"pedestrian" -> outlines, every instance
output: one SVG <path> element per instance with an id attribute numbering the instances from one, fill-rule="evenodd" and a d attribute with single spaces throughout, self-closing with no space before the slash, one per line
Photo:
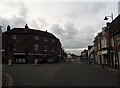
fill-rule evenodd
<path id="1" fill-rule="evenodd" d="M 35 59 L 34 64 L 37 65 L 38 63 L 38 59 Z"/>
<path id="2" fill-rule="evenodd" d="M 12 63 L 12 59 L 9 59 L 8 61 L 8 65 L 10 65 L 11 67 Z"/>

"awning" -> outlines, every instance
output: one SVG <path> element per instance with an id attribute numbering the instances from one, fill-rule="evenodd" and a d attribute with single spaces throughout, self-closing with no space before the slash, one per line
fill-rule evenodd
<path id="1" fill-rule="evenodd" d="M 25 55 L 25 53 L 12 53 L 15 55 Z"/>

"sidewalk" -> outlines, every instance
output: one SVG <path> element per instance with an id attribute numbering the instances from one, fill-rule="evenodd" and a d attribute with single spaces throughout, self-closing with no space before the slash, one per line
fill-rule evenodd
<path id="1" fill-rule="evenodd" d="M 103 69 L 102 66 L 97 64 L 92 64 L 91 66 L 102 70 L 107 71 L 114 74 L 118 75 L 119 74 L 120 76 L 120 69 L 111 68 L 106 66 L 105 65 Z"/>

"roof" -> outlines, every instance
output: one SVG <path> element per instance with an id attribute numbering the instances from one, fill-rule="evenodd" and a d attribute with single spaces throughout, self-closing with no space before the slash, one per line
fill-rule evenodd
<path id="1" fill-rule="evenodd" d="M 14 28 L 8 31 L 3 32 L 3 34 L 9 33 L 10 34 L 24 34 L 22 33 L 32 34 L 44 36 L 54 38 L 60 40 L 53 35 L 53 34 L 46 31 L 36 30 L 37 29 L 32 29 L 18 28 Z"/>

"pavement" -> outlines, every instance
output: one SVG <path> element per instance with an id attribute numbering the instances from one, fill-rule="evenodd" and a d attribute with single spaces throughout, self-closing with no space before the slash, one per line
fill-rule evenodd
<path id="1" fill-rule="evenodd" d="M 45 64 L 35 65 L 31 64 L 27 65 L 23 64 L 19 64 L 11 66 L 8 66 L 4 65 L 3 68 L 3 81 L 6 80 L 5 84 L 4 86 L 8 85 L 13 86 L 118 86 L 119 84 L 118 75 L 113 73 L 109 70 L 103 69 L 99 66 L 97 65 L 91 65 L 80 62 L 78 59 L 67 59 L 63 64 L 63 62 L 56 64 Z"/>
<path id="2" fill-rule="evenodd" d="M 102 69 L 102 66 L 97 64 L 94 64 L 90 66 L 97 68 L 98 69 L 99 69 L 104 70 L 114 74 L 117 74 L 117 76 L 120 71 L 120 69 L 117 69 L 104 66 L 104 68 Z"/>
<path id="3" fill-rule="evenodd" d="M 106 66 L 104 66 L 103 70 L 101 66 L 102 65 L 94 64 L 89 65 L 91 66 L 101 70 L 107 71 L 114 74 L 118 75 L 119 74 L 120 76 L 119 72 L 120 74 L 120 69 L 111 68 Z M 80 63 L 89 64 L 87 63 L 81 62 L 79 59 L 71 59 L 72 63 Z"/>

